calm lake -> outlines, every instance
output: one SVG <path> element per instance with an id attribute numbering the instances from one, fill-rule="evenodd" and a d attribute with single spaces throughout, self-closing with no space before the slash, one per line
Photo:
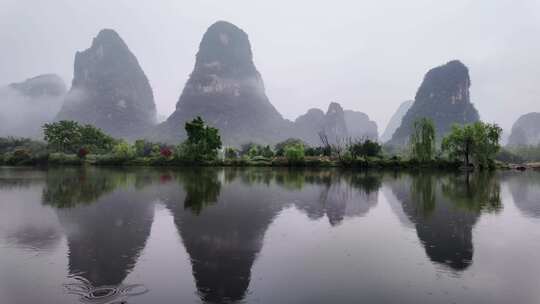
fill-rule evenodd
<path id="1" fill-rule="evenodd" d="M 297 170 L 262 168 L 234 169 L 128 169 L 72 168 L 41 170 L 26 168 L 0 168 L 0 304 L 39 303 L 321 303 L 540 303 L 540 172 L 497 172 L 489 174 L 466 174 L 322 170 Z"/>

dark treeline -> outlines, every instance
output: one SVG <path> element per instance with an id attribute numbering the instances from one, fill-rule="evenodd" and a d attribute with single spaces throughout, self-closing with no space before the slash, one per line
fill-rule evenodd
<path id="1" fill-rule="evenodd" d="M 271 146 L 250 142 L 237 147 L 223 145 L 221 139 L 219 130 L 206 124 L 201 118 L 197 117 L 184 125 L 188 138 L 177 145 L 153 142 L 142 139 L 132 142 L 116 139 L 92 125 L 82 125 L 73 121 L 61 121 L 43 125 L 44 142 L 15 138 L 0 138 L 0 164 L 9 165 L 80 165 L 84 164 L 99 165 L 139 165 L 143 166 L 190 165 L 259 166 L 319 166 L 368 167 L 395 167 L 399 168 L 422 167 L 445 168 L 492 168 L 496 166 L 495 159 L 500 150 L 499 142 L 501 130 L 498 126 L 479 122 L 469 125 L 453 127 L 451 132 L 438 143 L 435 136 L 436 132 L 433 122 L 425 118 L 417 120 L 414 125 L 409 145 L 396 149 L 366 138 L 358 139 L 348 138 L 330 141 L 324 132 L 319 133 L 321 145 L 311 146 L 299 139 L 291 138 Z"/>

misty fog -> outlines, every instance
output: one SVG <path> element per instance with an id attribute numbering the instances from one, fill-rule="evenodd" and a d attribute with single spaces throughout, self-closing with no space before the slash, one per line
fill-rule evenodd
<path id="1" fill-rule="evenodd" d="M 73 77 L 73 61 L 75 52 L 88 48 L 93 37 L 103 28 L 113 28 L 121 35 L 140 62 L 153 89 L 159 116 L 166 117 L 172 112 L 193 65 L 200 40 L 207 27 L 217 20 L 228 20 L 248 32 L 253 48 L 255 63 L 264 80 L 270 101 L 285 118 L 293 119 L 315 106 L 324 110 L 332 100 L 338 102 L 345 108 L 365 112 L 378 123 L 381 133 L 401 102 L 413 98 L 424 75 L 429 69 L 453 59 L 459 59 L 469 67 L 472 81 L 471 98 L 484 121 L 496 122 L 508 130 L 519 115 L 538 110 L 540 54 L 540 2 L 535 0 L 513 1 L 507 0 L 485 1 L 460 0 L 448 2 L 422 0 L 406 1 L 284 1 L 193 1 L 189 2 L 170 0 L 146 2 L 96 0 L 87 2 L 64 0 L 0 0 L 0 40 L 3 46 L 0 61 L 0 86 L 45 73 L 58 73 L 68 85 Z M 1 101 L 2 121 L 12 123 L 17 129 L 23 115 L 27 122 L 49 117 L 56 105 L 38 106 L 26 113 L 21 110 L 25 101 L 16 99 Z"/>
<path id="2" fill-rule="evenodd" d="M 38 139 L 42 139 L 42 125 L 53 120 L 55 116 L 58 112 L 63 102 L 63 96 L 48 96 L 50 95 L 35 97 L 27 96 L 8 86 L 0 88 L 0 137 L 5 136 L 15 136 L 28 137 Z"/>

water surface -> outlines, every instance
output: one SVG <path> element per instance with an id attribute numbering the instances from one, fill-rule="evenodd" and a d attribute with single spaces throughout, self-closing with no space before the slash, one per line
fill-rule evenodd
<path id="1" fill-rule="evenodd" d="M 490 174 L 407 173 L 324 170 L 296 170 L 261 168 L 239 169 L 123 169 L 71 168 L 40 170 L 24 168 L 0 168 L 0 303 L 343 303 L 540 303 L 540 173 L 499 172 Z"/>

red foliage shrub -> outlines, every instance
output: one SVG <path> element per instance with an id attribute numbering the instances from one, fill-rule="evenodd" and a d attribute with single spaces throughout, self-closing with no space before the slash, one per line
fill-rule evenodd
<path id="1" fill-rule="evenodd" d="M 89 150 L 88 149 L 83 147 L 79 149 L 77 154 L 79 158 L 84 158 L 89 154 Z"/>
<path id="2" fill-rule="evenodd" d="M 161 148 L 160 153 L 160 155 L 166 158 L 168 158 L 172 156 L 172 150 L 167 147 L 163 147 L 165 148 Z"/>

